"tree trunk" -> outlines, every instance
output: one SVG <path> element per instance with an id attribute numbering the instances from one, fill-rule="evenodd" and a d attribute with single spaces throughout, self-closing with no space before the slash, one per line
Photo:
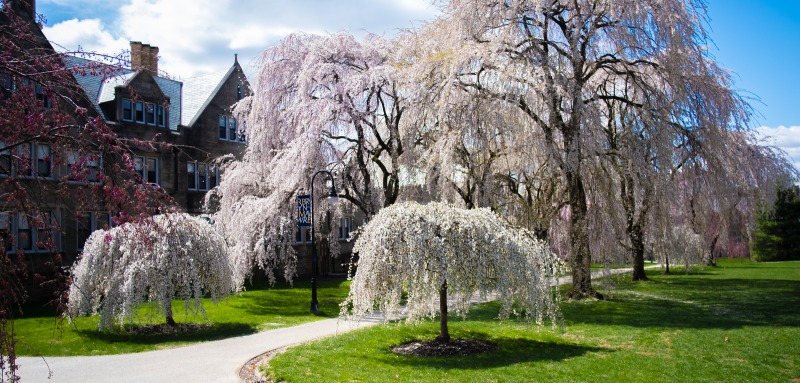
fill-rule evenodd
<path id="1" fill-rule="evenodd" d="M 595 291 L 592 286 L 591 279 L 591 267 L 592 261 L 588 246 L 587 229 L 588 222 L 586 218 L 587 214 L 587 208 L 585 191 L 580 174 L 571 172 L 567 172 L 567 183 L 571 213 L 571 219 L 570 234 L 572 255 L 573 259 L 572 270 L 572 288 L 568 294 L 569 299 L 577 299 L 592 298 L 603 299 L 603 296 Z"/>
<path id="2" fill-rule="evenodd" d="M 173 312 L 172 307 L 171 300 L 167 300 L 167 302 L 163 305 L 165 313 L 166 319 L 166 324 L 170 326 L 174 326 L 176 323 L 173 316 Z"/>
<path id="3" fill-rule="evenodd" d="M 648 279 L 645 273 L 644 264 L 644 237 L 641 226 L 637 225 L 631 225 L 629 232 L 629 236 L 631 241 L 633 254 L 633 266 L 632 281 L 646 281 Z"/>
<path id="4" fill-rule="evenodd" d="M 440 333 L 436 340 L 446 342 L 450 342 L 450 337 L 448 327 L 448 316 L 447 293 L 447 282 L 445 281 L 442 285 L 440 289 Z"/>
<path id="5" fill-rule="evenodd" d="M 666 255 L 665 256 L 665 270 L 664 274 L 670 274 L 669 262 L 669 258 L 668 254 Z"/>

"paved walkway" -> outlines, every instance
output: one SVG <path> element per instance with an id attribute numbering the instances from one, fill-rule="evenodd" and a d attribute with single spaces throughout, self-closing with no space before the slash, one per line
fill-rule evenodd
<path id="1" fill-rule="evenodd" d="M 242 383 L 237 371 L 252 358 L 269 351 L 382 323 L 382 317 L 376 316 L 355 323 L 337 319 L 328 319 L 286 328 L 271 330 L 254 334 L 170 349 L 130 354 L 97 356 L 59 357 L 19 357 L 17 361 L 22 382 L 53 382 L 60 383 L 111 382 L 116 383 L 139 382 L 231 382 Z M 614 269 L 609 272 L 613 274 L 627 272 L 631 269 Z M 560 284 L 571 283 L 571 277 L 560 278 Z M 604 272 L 593 273 L 593 278 L 608 274 Z"/>
<path id="2" fill-rule="evenodd" d="M 264 352 L 381 323 L 383 319 L 375 317 L 364 320 L 357 323 L 334 319 L 328 319 L 286 328 L 271 330 L 250 335 L 208 342 L 177 348 L 139 353 L 99 356 L 57 357 L 18 357 L 22 382 L 73 382 L 77 383 L 94 382 L 113 382 L 117 383 L 130 382 L 241 382 L 237 372 L 248 360 Z M 52 377 L 47 379 L 51 371 Z"/>

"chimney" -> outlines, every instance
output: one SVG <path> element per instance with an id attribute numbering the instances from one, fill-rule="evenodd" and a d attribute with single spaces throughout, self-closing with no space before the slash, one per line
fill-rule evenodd
<path id="1" fill-rule="evenodd" d="M 152 46 L 136 41 L 130 41 L 131 59 L 131 68 L 134 70 L 142 69 L 154 76 L 158 76 L 158 54 L 159 50 L 158 47 Z"/>

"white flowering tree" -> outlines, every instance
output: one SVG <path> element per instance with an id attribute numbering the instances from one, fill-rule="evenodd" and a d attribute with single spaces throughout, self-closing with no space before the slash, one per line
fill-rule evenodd
<path id="1" fill-rule="evenodd" d="M 487 208 L 466 210 L 435 202 L 424 205 L 406 201 L 383 209 L 364 227 L 353 249 L 359 254 L 358 271 L 352 278 L 350 293 L 342 305 L 341 316 L 358 318 L 370 313 L 377 307 L 387 318 L 399 315 L 402 305 L 402 294 L 406 293 L 407 320 L 413 321 L 440 315 L 440 332 L 437 340 L 450 341 L 447 323 L 449 307 L 462 316 L 468 312 L 470 300 L 477 294 L 486 297 L 495 293 L 501 304 L 500 317 L 506 317 L 518 307 L 526 319 L 542 324 L 546 318 L 556 324 L 559 317 L 556 273 L 559 263 L 547 246 L 525 230 L 513 228 Z"/>
<path id="2" fill-rule="evenodd" d="M 204 314 L 200 300 L 208 294 L 214 302 L 226 296 L 238 286 L 233 280 L 224 239 L 204 220 L 181 212 L 156 216 L 151 219 L 94 232 L 85 243 L 84 253 L 72 269 L 73 280 L 69 293 L 68 309 L 70 316 L 100 314 L 99 330 L 112 328 L 115 320 L 130 320 L 135 313 L 138 305 L 145 302 L 156 302 L 164 312 L 167 324 L 174 325 L 172 299 L 184 299 L 186 309 Z"/>
<path id="3" fill-rule="evenodd" d="M 367 217 L 397 200 L 400 190 L 400 159 L 404 152 L 404 143 L 400 133 L 404 102 L 393 78 L 394 68 L 389 57 L 391 43 L 373 34 L 360 41 L 346 32 L 328 36 L 293 34 L 263 52 L 253 96 L 244 99 L 235 109 L 248 140 L 248 145 L 241 161 L 234 161 L 225 170 L 225 175 L 219 186 L 219 208 L 214 219 L 222 229 L 236 261 L 236 274 L 248 274 L 254 263 L 263 269 L 271 281 L 275 281 L 274 270 L 282 268 L 285 279 L 291 280 L 295 272 L 296 259 L 292 246 L 295 229 L 296 195 L 308 193 L 312 174 L 321 169 L 334 171 L 340 198 L 347 202 L 343 208 L 360 209 Z M 328 238 L 332 252 L 336 253 L 339 237 L 333 234 Z M 328 211 L 323 204 L 317 211 Z"/>

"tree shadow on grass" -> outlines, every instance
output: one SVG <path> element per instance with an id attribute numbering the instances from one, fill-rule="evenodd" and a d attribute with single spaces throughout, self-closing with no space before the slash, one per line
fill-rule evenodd
<path id="1" fill-rule="evenodd" d="M 119 330 L 99 332 L 94 329 L 76 329 L 75 332 L 88 339 L 110 343 L 114 343 L 118 342 L 123 343 L 145 345 L 155 345 L 173 342 L 194 342 L 219 340 L 232 337 L 252 334 L 258 331 L 256 327 L 240 323 L 213 323 L 209 327 L 193 331 L 166 333 L 138 334 Z"/>
<path id="2" fill-rule="evenodd" d="M 235 303 L 229 303 L 234 307 L 255 315 L 270 315 L 278 313 L 282 316 L 310 316 L 310 305 L 311 299 L 310 280 L 295 280 L 293 287 L 285 283 L 280 283 L 270 287 L 266 282 L 258 283 L 253 287 L 247 289 L 253 294 L 243 294 L 237 298 Z M 333 318 L 339 315 L 339 304 L 346 296 L 339 297 L 330 295 L 328 291 L 336 291 L 340 289 L 339 285 L 347 281 L 343 278 L 319 278 L 318 283 L 318 300 L 320 312 L 317 316 Z M 271 294 L 267 300 L 262 294 L 258 294 L 258 290 L 270 290 Z"/>
<path id="3" fill-rule="evenodd" d="M 459 339 L 478 339 L 491 341 L 499 345 L 497 350 L 474 354 L 455 356 L 440 356 L 434 357 L 398 355 L 389 350 L 374 357 L 376 362 L 394 365 L 400 364 L 418 368 L 474 370 L 502 367 L 522 363 L 547 361 L 556 362 L 580 356 L 590 352 L 614 352 L 611 350 L 552 341 L 539 341 L 525 338 L 503 337 L 490 337 L 486 334 L 472 332 L 460 334 Z"/>
<path id="4" fill-rule="evenodd" d="M 623 290 L 613 294 L 608 301 L 582 302 L 567 302 L 562 305 L 562 310 L 567 323 L 582 323 L 616 325 L 625 325 L 635 327 L 706 328 L 728 329 L 749 326 L 800 326 L 800 282 L 787 280 L 747 279 L 711 279 L 685 275 L 676 278 L 664 277 L 647 282 L 646 289 L 635 288 L 631 291 Z"/>

